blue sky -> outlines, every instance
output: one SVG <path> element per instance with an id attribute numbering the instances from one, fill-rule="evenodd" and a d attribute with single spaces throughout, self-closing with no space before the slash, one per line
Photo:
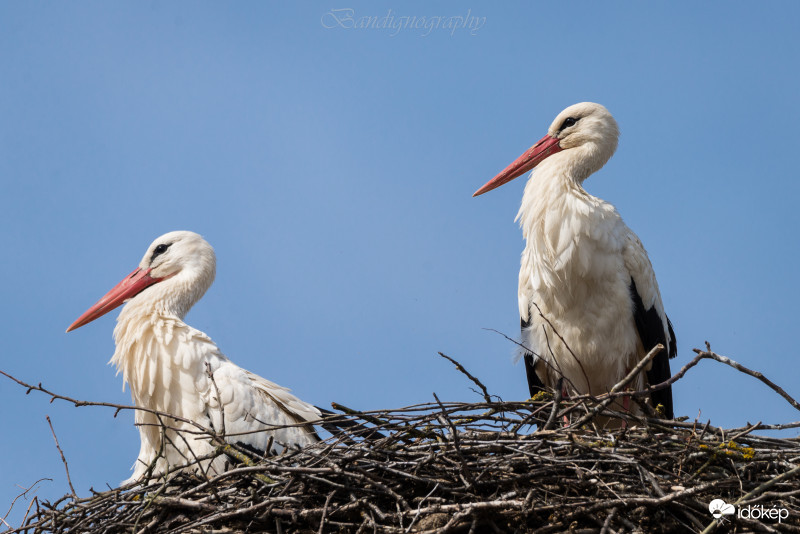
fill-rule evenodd
<path id="1" fill-rule="evenodd" d="M 236 363 L 283 385 L 318 406 L 334 401 L 360 409 L 399 407 L 433 399 L 478 400 L 466 379 L 436 354 L 439 350 L 457 359 L 504 400 L 525 398 L 524 368 L 512 363 L 513 345 L 487 328 L 518 335 L 517 276 L 523 241 L 515 220 L 525 178 L 474 200 L 470 194 L 542 136 L 559 110 L 578 101 L 597 101 L 612 110 L 623 132 L 616 156 L 584 185 L 591 193 L 614 203 L 648 249 L 680 347 L 676 370 L 708 339 L 716 351 L 761 371 L 800 398 L 797 345 L 798 182 L 800 38 L 796 29 L 800 5 L 790 2 L 659 3 L 587 2 L 550 3 L 360 2 L 17 2 L 0 2 L 0 220 L 3 371 L 77 398 L 128 404 L 131 399 L 110 365 L 115 312 L 68 335 L 65 328 L 136 265 L 150 241 L 167 231 L 185 229 L 202 233 L 218 252 L 218 280 L 186 320 L 209 334 Z M 54 402 L 3 379 L 0 383 L 0 515 L 16 494 L 42 477 L 37 496 L 53 499 L 67 492 L 66 477 L 44 417 L 50 414 L 79 494 L 125 479 L 140 447 L 131 414 Z M 705 362 L 674 387 L 676 413 L 726 426 L 799 420 L 798 413 L 764 386 L 720 365 Z M 476 17 L 473 28 L 360 28 L 330 19 L 337 9 L 352 9 L 352 18 L 377 17 Z"/>

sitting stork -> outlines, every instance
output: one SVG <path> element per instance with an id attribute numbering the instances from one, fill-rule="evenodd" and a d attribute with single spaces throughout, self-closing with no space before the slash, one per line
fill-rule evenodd
<path id="1" fill-rule="evenodd" d="M 137 406 L 177 416 L 219 433 L 227 440 L 259 454 L 274 454 L 291 447 L 302 447 L 320 440 L 309 422 L 319 419 L 320 413 L 317 408 L 298 399 L 288 390 L 237 366 L 226 357 L 208 336 L 184 323 L 183 318 L 211 285 L 215 277 L 216 261 L 213 248 L 199 235 L 189 231 L 175 231 L 161 236 L 150 245 L 138 267 L 72 324 L 66 332 L 74 330 L 106 314 L 127 301 L 118 318 L 114 334 L 116 350 L 111 360 L 130 386 L 133 402 Z M 159 475 L 215 453 L 216 446 L 194 426 L 184 421 L 137 410 L 134 415 L 141 437 L 141 449 L 129 482 L 138 480 L 148 472 Z M 224 471 L 228 462 L 224 456 L 218 456 L 213 462 L 205 461 L 202 465 L 214 472 Z"/>
<path id="2" fill-rule="evenodd" d="M 586 192 L 582 186 L 585 179 L 604 166 L 616 150 L 619 133 L 617 123 L 605 107 L 594 103 L 579 103 L 567 108 L 556 117 L 545 136 L 472 196 L 477 196 L 502 185 L 536 167 L 527 183 L 517 217 L 527 243 L 521 259 L 518 296 L 522 328 L 522 345 L 527 349 L 524 357 L 531 397 L 546 386 L 554 387 L 562 377 L 575 393 L 597 395 L 609 391 L 659 342 L 667 349 L 658 354 L 644 373 L 631 384 L 636 390 L 663 382 L 670 377 L 669 359 L 678 353 L 672 326 L 665 313 L 652 265 L 641 242 L 612 205 Z M 653 407 L 661 405 L 665 417 L 673 418 L 672 392 L 667 388 L 652 393 Z M 622 408 L 628 409 L 629 398 L 625 397 Z"/>

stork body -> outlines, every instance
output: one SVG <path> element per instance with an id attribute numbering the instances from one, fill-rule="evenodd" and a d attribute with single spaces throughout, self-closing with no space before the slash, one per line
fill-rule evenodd
<path id="1" fill-rule="evenodd" d="M 114 334 L 116 349 L 111 361 L 123 375 L 123 381 L 130 386 L 133 402 L 137 406 L 187 419 L 225 436 L 226 440 L 258 453 L 274 454 L 288 447 L 303 446 L 318 441 L 312 427 L 306 422 L 319 419 L 319 410 L 290 394 L 288 390 L 237 366 L 227 358 L 207 335 L 184 323 L 183 317 L 212 284 L 215 274 L 215 257 L 212 247 L 198 235 L 191 232 L 171 232 L 158 238 L 148 249 L 138 268 L 92 307 L 67 330 L 73 330 L 107 313 L 129 299 L 118 318 Z M 141 448 L 130 481 L 137 480 L 150 470 L 155 474 L 161 474 L 213 453 L 216 447 L 206 436 L 199 435 L 195 426 L 181 420 L 162 417 L 148 411 L 136 411 L 135 420 L 140 432 Z M 226 457 L 218 457 L 212 462 L 201 462 L 201 466 L 219 473 L 226 468 Z"/>
<path id="2" fill-rule="evenodd" d="M 618 126 L 605 107 L 591 103 L 581 103 L 567 108 L 553 122 L 546 136 L 475 194 L 480 194 L 499 186 L 536 166 L 526 186 L 518 217 L 527 244 L 522 254 L 518 293 L 523 345 L 530 351 L 524 354 L 531 396 L 545 386 L 553 387 L 563 376 L 565 389 L 581 394 L 601 394 L 608 391 L 628 373 L 649 350 L 660 342 L 666 347 L 632 386 L 637 389 L 662 382 L 670 377 L 669 358 L 676 355 L 675 335 L 665 313 L 652 265 L 638 237 L 628 228 L 612 205 L 586 192 L 582 186 L 584 180 L 604 165 L 617 149 Z M 667 417 L 673 417 L 671 389 L 653 392 L 653 404 L 661 404 Z"/>

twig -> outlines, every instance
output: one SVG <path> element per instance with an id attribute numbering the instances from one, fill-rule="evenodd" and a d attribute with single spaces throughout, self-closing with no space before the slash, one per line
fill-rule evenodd
<path id="1" fill-rule="evenodd" d="M 221 422 L 221 428 L 219 432 L 220 436 L 224 439 L 226 434 L 225 417 L 225 413 L 221 395 L 209 362 L 206 362 L 205 365 L 207 375 L 212 383 L 216 394 L 216 398 Z"/>
<path id="2" fill-rule="evenodd" d="M 558 331 L 552 323 L 549 318 L 546 317 L 537 303 L 531 302 L 536 308 L 540 317 L 547 323 L 555 334 L 559 339 L 580 368 L 587 385 L 590 383 L 588 376 L 581 361 L 580 360 L 570 347 L 562 335 Z"/>
<path id="3" fill-rule="evenodd" d="M 470 373 L 457 361 L 441 352 L 437 352 L 440 356 L 450 361 L 456 368 L 458 370 L 465 375 L 474 383 L 481 389 L 484 398 L 487 403 L 491 403 L 492 399 L 487 389 L 482 382 Z"/>
<path id="4" fill-rule="evenodd" d="M 800 411 L 800 404 L 780 387 L 766 377 L 761 373 L 750 369 L 727 357 L 711 352 L 709 345 L 707 343 L 707 351 L 702 351 L 698 349 L 693 349 L 698 355 L 704 358 L 710 358 L 730 366 L 739 371 L 755 378 L 765 384 L 782 397 L 792 406 L 796 409 Z"/>
<path id="5" fill-rule="evenodd" d="M 492 328 L 485 328 L 485 330 L 498 334 L 516 345 L 523 350 L 531 353 L 537 356 L 542 363 L 554 372 L 555 375 L 564 378 L 570 388 L 577 391 L 574 385 L 569 378 L 565 377 L 559 368 L 553 365 L 548 358 L 544 358 L 539 355 L 528 347 L 504 333 Z"/>
<path id="6" fill-rule="evenodd" d="M 71 493 L 73 497 L 77 498 L 76 492 L 71 481 L 68 464 L 66 459 L 60 446 L 57 438 L 49 415 L 47 415 L 46 419 L 48 423 L 58 451 L 60 455 L 65 468 L 67 480 L 70 488 Z"/>
<path id="7" fill-rule="evenodd" d="M 664 349 L 663 344 L 658 344 L 650 350 L 625 377 L 612 387 L 607 398 L 590 410 L 591 411 L 570 426 L 578 428 L 593 418 L 609 405 L 615 399 L 614 394 L 625 388 L 652 360 L 656 355 Z"/>
<path id="8" fill-rule="evenodd" d="M 51 481 L 53 480 L 49 478 L 41 478 L 33 483 L 30 487 L 26 488 L 19 486 L 17 486 L 24 490 L 14 498 L 8 510 L 4 516 L 0 518 L 0 522 L 6 525 L 9 529 L 12 528 L 6 521 L 12 510 L 17 501 L 18 500 L 23 497 L 27 497 L 28 492 L 32 490 L 41 482 L 46 480 Z"/>
<path id="9" fill-rule="evenodd" d="M 563 396 L 563 376 L 557 382 L 556 387 L 554 391 L 552 408 L 549 416 L 542 430 L 548 430 L 552 428 L 557 416 Z"/>

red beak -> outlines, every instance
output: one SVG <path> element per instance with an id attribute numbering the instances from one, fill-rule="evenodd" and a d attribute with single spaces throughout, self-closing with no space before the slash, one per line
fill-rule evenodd
<path id="1" fill-rule="evenodd" d="M 134 297 L 149 286 L 163 280 L 163 278 L 154 278 L 149 275 L 151 269 L 143 270 L 138 268 L 113 288 L 73 323 L 69 327 L 66 332 L 74 330 L 100 317 L 113 310 L 122 304 L 127 300 Z"/>
<path id="2" fill-rule="evenodd" d="M 491 180 L 474 193 L 473 197 L 480 195 L 507 183 L 517 177 L 532 169 L 549 156 L 562 150 L 559 144 L 559 139 L 546 135 L 501 172 Z"/>

